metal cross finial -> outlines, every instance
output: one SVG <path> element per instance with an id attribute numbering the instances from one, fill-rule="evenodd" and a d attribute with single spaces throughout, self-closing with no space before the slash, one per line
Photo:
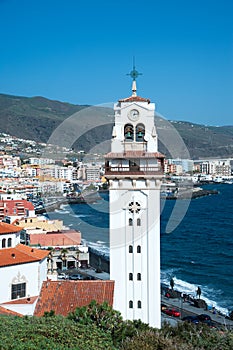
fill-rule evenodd
<path id="1" fill-rule="evenodd" d="M 135 59 L 133 56 L 133 70 L 129 73 L 126 75 L 130 75 L 134 81 L 135 81 L 138 76 L 143 74 L 141 73 L 139 73 L 135 68 Z"/>

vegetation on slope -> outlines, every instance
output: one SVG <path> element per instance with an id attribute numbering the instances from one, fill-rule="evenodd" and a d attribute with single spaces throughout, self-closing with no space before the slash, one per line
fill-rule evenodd
<path id="1" fill-rule="evenodd" d="M 207 326 L 192 325 L 185 322 L 180 324 L 175 328 L 165 324 L 161 330 L 154 329 L 139 321 L 123 321 L 119 312 L 115 311 L 105 303 L 101 305 L 92 302 L 89 306 L 83 307 L 78 309 L 67 317 L 57 316 L 51 311 L 41 318 L 31 317 L 24 317 L 0 316 L 0 349 L 5 350 L 15 349 L 16 350 L 33 350 L 44 349 L 48 350 L 52 349 L 61 350 L 75 349 L 80 350 L 99 350 L 103 349 L 108 350 L 140 350 L 142 349 L 153 350 L 228 350 L 233 349 L 233 333 L 228 330 L 211 329 Z"/>

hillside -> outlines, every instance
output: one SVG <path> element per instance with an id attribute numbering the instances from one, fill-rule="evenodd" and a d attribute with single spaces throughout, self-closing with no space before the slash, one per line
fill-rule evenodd
<path id="1" fill-rule="evenodd" d="M 31 139 L 40 142 L 47 142 L 54 130 L 67 118 L 77 112 L 79 112 L 89 106 L 78 105 L 50 100 L 43 97 L 22 97 L 0 94 L 0 122 L 1 124 L 0 131 L 20 138 Z M 191 158 L 222 157 L 233 157 L 233 126 L 226 126 L 218 127 L 195 124 L 189 122 L 169 121 L 176 129 L 184 141 L 190 153 Z M 109 142 L 103 146 L 103 140 L 111 140 L 111 136 L 113 121 L 113 111 L 107 108 L 92 107 L 95 112 L 95 125 L 101 125 L 87 132 L 81 132 L 82 136 L 74 143 L 73 147 L 87 151 L 97 144 L 102 144 L 94 149 L 97 151 L 104 152 L 109 151 Z M 168 155 L 168 151 L 160 144 L 160 151 Z M 80 128 L 81 126 L 81 113 L 77 113 L 77 124 L 80 117 Z M 91 118 L 87 123 L 91 124 Z M 103 128 L 103 121 L 106 123 Z"/>

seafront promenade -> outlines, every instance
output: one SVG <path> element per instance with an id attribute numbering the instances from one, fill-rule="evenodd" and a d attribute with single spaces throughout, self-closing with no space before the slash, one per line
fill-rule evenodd
<path id="1" fill-rule="evenodd" d="M 213 313 L 212 311 L 206 310 L 202 308 L 198 308 L 194 306 L 189 302 L 185 301 L 185 303 L 182 298 L 168 298 L 163 295 L 161 297 L 161 303 L 165 305 L 169 308 L 174 308 L 180 312 L 181 314 L 180 318 L 176 319 L 174 317 L 170 317 L 162 313 L 162 318 L 163 322 L 167 321 L 166 322 L 174 324 L 181 321 L 183 317 L 190 316 L 188 315 L 195 316 L 201 314 L 205 314 L 210 316 L 213 322 L 216 323 L 216 326 L 220 325 L 225 327 L 228 329 L 233 329 L 233 321 L 227 318 L 223 315 L 218 313 L 219 312 Z"/>

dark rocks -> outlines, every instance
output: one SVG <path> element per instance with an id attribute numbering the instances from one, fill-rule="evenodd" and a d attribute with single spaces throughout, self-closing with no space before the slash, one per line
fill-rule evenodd
<path id="1" fill-rule="evenodd" d="M 208 307 L 206 303 L 203 299 L 194 299 L 193 302 L 194 306 L 198 308 L 202 308 L 206 310 L 208 309 Z"/>
<path id="2" fill-rule="evenodd" d="M 182 293 L 178 291 L 170 289 L 168 289 L 165 295 L 166 297 L 175 299 L 177 298 L 181 298 Z"/>

